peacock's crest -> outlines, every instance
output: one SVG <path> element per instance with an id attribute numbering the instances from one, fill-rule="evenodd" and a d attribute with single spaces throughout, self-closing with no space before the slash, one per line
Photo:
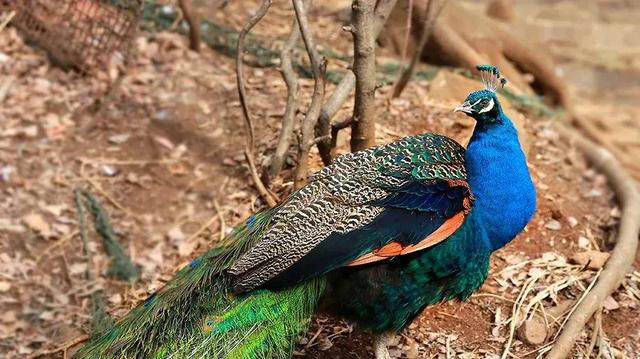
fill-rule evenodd
<path id="1" fill-rule="evenodd" d="M 492 65 L 477 65 L 476 69 L 480 72 L 483 84 L 484 84 L 486 89 L 492 92 L 496 92 L 499 86 L 502 87 L 507 83 L 507 79 L 501 76 L 499 71 L 497 67 Z"/>

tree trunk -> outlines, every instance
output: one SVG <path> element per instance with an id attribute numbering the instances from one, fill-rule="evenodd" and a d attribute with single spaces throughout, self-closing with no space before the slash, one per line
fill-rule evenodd
<path id="1" fill-rule="evenodd" d="M 375 44 L 376 38 L 374 28 L 374 18 L 375 0 L 354 0 L 352 7 L 352 29 L 354 41 L 354 62 L 353 69 L 356 79 L 355 99 L 352 129 L 351 144 L 352 153 L 375 145 L 375 92 L 376 86 L 375 69 Z"/>

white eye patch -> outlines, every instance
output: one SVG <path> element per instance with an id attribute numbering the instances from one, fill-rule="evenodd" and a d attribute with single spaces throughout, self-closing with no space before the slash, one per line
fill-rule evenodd
<path id="1" fill-rule="evenodd" d="M 481 110 L 477 113 L 484 113 L 492 110 L 494 106 L 494 100 L 492 99 L 490 99 L 488 104 Z"/>

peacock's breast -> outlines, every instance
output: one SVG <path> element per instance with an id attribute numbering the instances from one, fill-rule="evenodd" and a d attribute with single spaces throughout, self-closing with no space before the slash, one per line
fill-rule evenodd
<path id="1" fill-rule="evenodd" d="M 369 266 L 344 268 L 330 274 L 323 307 L 335 314 L 342 316 L 373 332 L 383 332 L 390 329 L 401 330 L 428 305 L 451 299 L 464 300 L 482 285 L 487 276 L 490 250 L 487 246 L 484 232 L 477 227 L 477 221 L 472 212 L 463 225 L 451 237 L 437 245 L 411 255 L 399 257 L 392 260 Z"/>

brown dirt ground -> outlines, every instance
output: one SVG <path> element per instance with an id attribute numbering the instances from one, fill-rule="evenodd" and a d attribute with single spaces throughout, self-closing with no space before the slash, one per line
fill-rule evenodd
<path id="1" fill-rule="evenodd" d="M 175 271 L 197 254 L 214 245 L 221 234 L 263 205 L 254 191 L 242 156 L 243 128 L 235 86 L 233 60 L 205 48 L 200 55 L 187 50 L 185 38 L 170 33 L 143 34 L 134 41 L 138 51 L 118 99 L 98 116 L 87 110 L 93 99 L 105 90 L 107 76 L 83 77 L 51 67 L 45 54 L 26 46 L 11 27 L 0 33 L 0 54 L 8 57 L 0 62 L 0 82 L 12 75 L 13 80 L 0 109 L 0 168 L 4 176 L 0 183 L 0 338 L 0 357 L 22 357 L 43 348 L 53 348 L 85 332 L 90 319 L 89 294 L 98 289 L 106 291 L 108 312 L 117 318 L 169 279 Z M 429 308 L 400 336 L 392 349 L 393 357 L 426 357 L 495 358 L 501 355 L 509 324 L 494 328 L 498 308 L 508 319 L 512 304 L 498 297 L 514 300 L 523 286 L 502 279 L 500 271 L 522 260 L 540 258 L 548 251 L 564 257 L 598 244 L 605 246 L 617 221 L 614 199 L 602 176 L 588 169 L 580 155 L 556 138 L 549 120 L 524 113 L 523 117 L 532 141 L 529 160 L 539 195 L 539 211 L 524 233 L 493 256 L 492 275 L 478 295 L 464 303 L 445 303 Z M 82 184 L 102 199 L 121 241 L 142 270 L 142 279 L 133 286 L 100 276 L 95 284 L 84 279 L 86 267 L 77 233 L 77 219 L 71 189 Z M 428 81 L 412 82 L 401 98 L 386 102 L 389 86 L 379 89 L 379 143 L 427 131 L 444 133 L 461 141 L 471 129 L 467 120 L 451 114 L 448 105 L 430 100 Z M 248 88 L 255 121 L 260 164 L 273 148 L 284 107 L 286 89 L 276 69 L 247 68 Z M 295 354 L 310 358 L 371 358 L 371 336 L 341 321 L 319 315 Z M 638 359 L 640 335 L 639 303 L 622 291 L 613 295 L 620 308 L 605 312 L 603 327 L 612 346 Z M 325 8 L 314 14 L 314 23 L 323 43 L 337 43 L 347 49 L 348 39 Z M 282 4 L 275 4 L 270 16 L 255 30 L 275 37 L 286 34 L 291 10 Z M 237 28 L 255 6 L 254 2 L 233 2 L 223 11 L 211 15 L 215 20 Z M 99 274 L 104 274 L 109 262 L 95 236 L 90 245 Z M 292 159 L 273 189 L 283 197 L 291 190 Z M 536 357 L 535 347 L 515 341 L 512 351 L 516 357 Z M 301 111 L 306 110 L 313 82 L 302 79 Z M 579 286 L 572 286 L 558 295 L 559 300 L 580 296 Z M 348 131 L 341 135 L 340 150 L 345 151 Z M 315 151 L 312 160 L 314 170 L 322 166 Z M 351 110 L 347 105 L 338 117 L 347 117 Z M 221 224 L 215 202 L 220 204 Z M 595 271 L 580 271 L 593 277 Z M 549 223 L 560 222 L 559 230 Z M 587 331 L 580 341 L 588 341 Z"/>

